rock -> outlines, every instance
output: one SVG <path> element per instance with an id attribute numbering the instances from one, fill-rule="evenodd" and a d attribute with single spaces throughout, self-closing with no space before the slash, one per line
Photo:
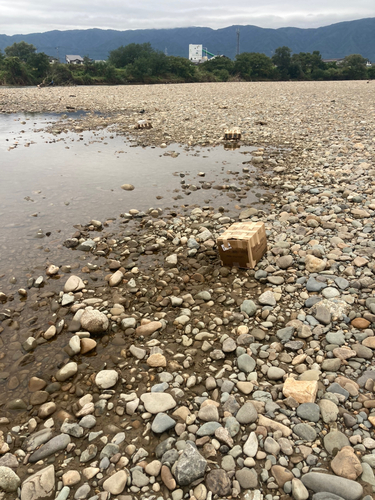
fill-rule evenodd
<path id="1" fill-rule="evenodd" d="M 341 497 L 345 500 L 359 500 L 363 493 L 362 485 L 357 482 L 330 474 L 326 474 L 317 472 L 311 472 L 302 476 L 301 480 L 306 487 L 314 492 L 323 492 L 332 493 Z"/>
<path id="2" fill-rule="evenodd" d="M 40 470 L 26 479 L 22 484 L 21 491 L 21 500 L 50 500 L 54 498 L 55 488 L 55 470 L 53 465 L 49 465 L 49 466 Z"/>
<path id="3" fill-rule="evenodd" d="M 92 351 L 96 347 L 97 343 L 94 339 L 88 338 L 82 338 L 80 341 L 80 352 L 81 354 L 85 354 L 88 352 Z"/>
<path id="4" fill-rule="evenodd" d="M 319 303 L 315 306 L 315 311 L 314 316 L 316 320 L 325 325 L 326 325 L 330 324 L 331 320 L 331 313 L 328 308 L 327 308 Z"/>
<path id="5" fill-rule="evenodd" d="M 331 462 L 331 467 L 334 473 L 338 475 L 347 479 L 356 480 L 363 472 L 360 460 L 359 460 L 351 446 L 345 446 L 339 451 L 335 457 Z"/>
<path id="6" fill-rule="evenodd" d="M 294 379 L 290 377 L 285 380 L 283 386 L 283 393 L 285 397 L 290 397 L 294 398 L 297 402 L 302 403 L 314 403 L 318 389 L 318 385 L 317 381 L 299 381 Z"/>
<path id="7" fill-rule="evenodd" d="M 67 293 L 72 292 L 77 292 L 85 288 L 85 286 L 81 278 L 77 276 L 73 275 L 71 275 L 68 279 L 64 286 L 63 292 Z"/>
<path id="8" fill-rule="evenodd" d="M 18 488 L 21 483 L 21 481 L 17 474 L 10 468 L 5 466 L 0 466 L 0 491 L 9 492 L 15 492 Z"/>
<path id="9" fill-rule="evenodd" d="M 315 429 L 309 425 L 307 424 L 301 423 L 294 426 L 293 431 L 297 436 L 304 440 L 309 442 L 313 442 L 316 438 L 317 435 Z"/>
<path id="10" fill-rule="evenodd" d="M 291 433 L 292 435 L 292 430 L 288 427 L 280 423 L 266 417 L 262 415 L 259 415 L 258 420 L 258 425 L 264 427 L 268 430 L 273 431 L 271 432 L 279 431 L 282 433 L 283 437 L 288 437 Z"/>
<path id="11" fill-rule="evenodd" d="M 282 466 L 278 465 L 275 465 L 271 467 L 271 472 L 275 479 L 279 487 L 283 487 L 286 482 L 290 481 L 294 478 L 293 473 L 286 468 Z"/>
<path id="12" fill-rule="evenodd" d="M 248 438 L 243 447 L 243 452 L 249 457 L 253 457 L 257 454 L 258 448 L 258 441 L 257 436 L 255 432 L 251 432 Z"/>
<path id="13" fill-rule="evenodd" d="M 29 460 L 30 463 L 34 463 L 62 450 L 64 450 L 71 441 L 70 436 L 66 434 L 61 434 L 56 436 L 41 446 L 40 448 L 30 455 Z"/>
<path id="14" fill-rule="evenodd" d="M 170 417 L 167 414 L 163 413 L 158 413 L 155 418 L 152 424 L 151 429 L 154 433 L 160 434 L 167 431 L 175 426 L 176 422 Z"/>
<path id="15" fill-rule="evenodd" d="M 141 396 L 141 399 L 144 404 L 147 411 L 153 414 L 156 414 L 162 412 L 168 411 L 176 406 L 176 402 L 170 394 L 166 393 L 158 393 L 146 393 Z"/>
<path id="16" fill-rule="evenodd" d="M 331 454 L 336 450 L 341 450 L 342 448 L 346 446 L 350 446 L 349 440 L 348 439 L 346 435 L 339 431 L 334 430 L 330 432 L 324 437 L 324 446 L 327 452 Z"/>
<path id="17" fill-rule="evenodd" d="M 99 372 L 98 372 L 95 378 L 95 382 L 97 386 L 101 389 L 107 389 L 112 387 L 117 383 L 118 379 L 119 376 L 117 371 L 113 370 L 103 370 Z"/>
<path id="18" fill-rule="evenodd" d="M 117 286 L 121 283 L 124 276 L 122 272 L 119 270 L 118 270 L 110 277 L 108 282 L 111 287 L 113 287 Z"/>
<path id="19" fill-rule="evenodd" d="M 283 378 L 286 372 L 281 368 L 272 366 L 272 367 L 269 368 L 267 372 L 267 378 L 270 380 L 275 380 L 273 381 L 279 380 Z"/>
<path id="20" fill-rule="evenodd" d="M 293 478 L 292 481 L 292 495 L 295 500 L 306 500 L 310 497 L 308 491 L 301 481 L 297 478 Z"/>
<path id="21" fill-rule="evenodd" d="M 299 405 L 296 411 L 298 417 L 304 420 L 307 420 L 311 422 L 318 422 L 320 417 L 320 409 L 318 405 L 314 403 L 304 403 Z"/>
<path id="22" fill-rule="evenodd" d="M 249 373 L 253 372 L 256 366 L 256 361 L 252 357 L 247 354 L 241 354 L 237 359 L 237 365 L 240 371 L 247 373 Z"/>
<path id="23" fill-rule="evenodd" d="M 367 320 L 363 318 L 355 318 L 355 319 L 351 321 L 351 326 L 352 324 L 353 328 L 362 329 L 360 330 L 365 329 L 369 327 L 371 323 Z"/>
<path id="24" fill-rule="evenodd" d="M 284 255 L 286 256 L 282 256 L 277 260 L 277 264 L 280 268 L 281 269 L 286 269 L 292 266 L 293 262 L 293 256 L 291 255 Z"/>
<path id="25" fill-rule="evenodd" d="M 337 421 L 337 417 L 339 410 L 336 404 L 333 402 L 327 399 L 323 399 L 318 403 L 321 411 L 322 417 L 324 423 L 329 423 Z"/>
<path id="26" fill-rule="evenodd" d="M 173 491 L 176 487 L 176 482 L 172 475 L 171 471 L 170 470 L 167 466 L 163 465 L 161 469 L 161 478 L 165 486 L 171 491 Z"/>
<path id="27" fill-rule="evenodd" d="M 76 362 L 72 362 L 68 363 L 57 372 L 55 376 L 56 380 L 60 382 L 64 382 L 65 381 L 76 374 L 78 370 L 78 367 Z"/>
<path id="28" fill-rule="evenodd" d="M 136 335 L 139 336 L 149 336 L 153 334 L 153 333 L 161 328 L 162 328 L 162 323 L 158 321 L 152 321 L 152 322 L 142 325 L 137 328 L 136 329 Z"/>
<path id="29" fill-rule="evenodd" d="M 137 469 L 136 469 L 132 471 L 132 485 L 141 488 L 148 485 L 150 481 L 150 480 L 147 476 Z"/>
<path id="30" fill-rule="evenodd" d="M 306 270 L 311 273 L 318 273 L 325 270 L 326 266 L 326 261 L 313 256 L 314 255 L 307 255 L 305 259 L 305 262 Z"/>
<path id="31" fill-rule="evenodd" d="M 128 191 L 131 191 L 135 189 L 135 187 L 131 184 L 123 184 L 121 187 L 121 189 Z"/>
<path id="32" fill-rule="evenodd" d="M 167 366 L 167 362 L 165 356 L 160 353 L 153 353 L 155 354 L 151 354 L 147 360 L 147 364 L 151 367 L 165 367 Z"/>
<path id="33" fill-rule="evenodd" d="M 250 402 L 246 402 L 238 411 L 236 415 L 236 418 L 239 423 L 243 425 L 250 424 L 256 422 L 256 421 L 258 417 L 258 413 L 256 409 L 252 403 Z"/>
<path id="34" fill-rule="evenodd" d="M 240 484 L 241 488 L 245 489 L 253 489 L 257 487 L 258 485 L 258 477 L 257 473 L 254 469 L 250 469 L 244 466 L 241 470 L 237 470 L 236 473 L 236 478 Z"/>
<path id="35" fill-rule="evenodd" d="M 212 492 L 214 495 L 218 495 L 220 497 L 225 497 L 229 495 L 231 491 L 231 482 L 225 470 L 219 469 L 214 469 L 209 472 L 206 477 L 205 483 L 208 490 Z"/>
<path id="36" fill-rule="evenodd" d="M 255 304 L 252 300 L 244 300 L 242 304 L 241 305 L 240 310 L 245 313 L 250 317 L 254 316 L 257 310 L 257 306 Z"/>
<path id="37" fill-rule="evenodd" d="M 89 332 L 94 334 L 98 334 L 106 332 L 109 326 L 109 322 L 107 316 L 101 312 L 97 310 L 90 310 L 86 309 L 81 317 L 81 325 L 83 329 Z"/>
<path id="38" fill-rule="evenodd" d="M 276 300 L 274 294 L 270 291 L 266 291 L 258 297 L 258 300 L 261 305 L 265 305 L 276 306 Z"/>
<path id="39" fill-rule="evenodd" d="M 79 472 L 75 470 L 71 470 L 63 474 L 62 478 L 64 486 L 73 486 L 79 483 L 81 479 L 81 476 Z"/>
<path id="40" fill-rule="evenodd" d="M 187 486 L 198 479 L 204 476 L 205 470 L 207 466 L 207 462 L 203 456 L 198 451 L 194 443 L 187 441 L 185 447 L 176 464 L 174 473 L 177 483 L 181 486 Z"/>
<path id="41" fill-rule="evenodd" d="M 118 495 L 122 493 L 125 488 L 127 482 L 128 476 L 127 471 L 121 470 L 114 474 L 104 481 L 103 485 L 103 489 L 113 495 Z"/>
<path id="42" fill-rule="evenodd" d="M 42 404 L 39 408 L 38 413 L 38 417 L 42 419 L 44 419 L 48 417 L 56 411 L 56 404 L 53 402 L 47 402 L 49 403 Z"/>

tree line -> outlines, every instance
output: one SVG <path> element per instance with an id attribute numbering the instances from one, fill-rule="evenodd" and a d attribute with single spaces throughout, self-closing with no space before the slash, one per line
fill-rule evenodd
<path id="1" fill-rule="evenodd" d="M 294 53 L 286 46 L 277 48 L 272 57 L 259 53 L 242 53 L 233 60 L 224 56 L 218 56 L 198 65 L 183 57 L 169 56 L 152 48 L 150 43 L 138 44 L 133 43 L 111 51 L 107 61 L 96 62 L 85 56 L 81 65 L 69 64 L 62 64 L 56 61 L 51 65 L 49 56 L 42 52 L 38 53 L 33 45 L 22 41 L 5 48 L 4 55 L 0 50 L 0 85 L 35 85 L 39 84 L 74 85 L 152 83 L 222 82 L 231 81 L 341 80 L 375 79 L 375 66 L 366 66 L 367 60 L 358 54 L 349 55 L 339 62 L 324 62 L 319 51 L 311 53 Z"/>

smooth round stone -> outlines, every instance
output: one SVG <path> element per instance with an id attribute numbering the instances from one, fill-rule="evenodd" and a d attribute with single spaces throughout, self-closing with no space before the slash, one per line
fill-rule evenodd
<path id="1" fill-rule="evenodd" d="M 55 376 L 56 380 L 60 382 L 64 382 L 65 381 L 76 374 L 78 370 L 78 367 L 76 362 L 72 362 L 68 363 L 57 372 Z"/>
<path id="2" fill-rule="evenodd" d="M 280 285 L 284 283 L 284 278 L 280 276 L 268 276 L 267 279 L 268 282 L 275 285 Z"/>
<path id="3" fill-rule="evenodd" d="M 258 485 L 258 477 L 257 473 L 254 469 L 250 469 L 246 467 L 243 467 L 243 468 L 237 471 L 236 472 L 236 478 L 240 484 L 241 488 L 245 489 L 253 489 L 257 487 Z"/>
<path id="4" fill-rule="evenodd" d="M 335 288 L 331 287 L 328 287 L 324 289 L 321 292 L 324 297 L 328 299 L 332 299 L 332 298 L 340 296 L 340 292 Z"/>
<path id="5" fill-rule="evenodd" d="M 252 357 L 247 354 L 241 354 L 237 359 L 237 365 L 240 371 L 247 373 L 249 373 L 253 372 L 256 366 L 256 361 Z"/>
<path id="6" fill-rule="evenodd" d="M 294 426 L 293 431 L 297 436 L 306 441 L 311 442 L 315 440 L 317 435 L 317 434 L 314 428 L 307 424 L 302 423 Z"/>
<path id="7" fill-rule="evenodd" d="M 331 474 L 327 474 L 316 472 L 309 472 L 311 473 L 304 474 L 301 479 L 304 485 L 309 489 L 316 493 L 321 492 L 332 493 L 346 500 L 360 500 L 363 493 L 363 488 L 361 484 L 355 481 L 347 479 Z"/>
<path id="8" fill-rule="evenodd" d="M 240 424 L 245 425 L 250 423 L 254 423 L 257 419 L 258 417 L 258 413 L 254 405 L 250 402 L 246 402 L 238 411 L 236 415 L 236 419 Z"/>
<path id="9" fill-rule="evenodd" d="M 296 411 L 298 417 L 304 420 L 307 420 L 311 422 L 318 422 L 320 417 L 320 409 L 318 405 L 314 403 L 303 403 L 298 406 Z"/>
<path id="10" fill-rule="evenodd" d="M 272 366 L 272 367 L 269 368 L 267 372 L 267 378 L 270 380 L 279 380 L 283 378 L 286 373 L 282 368 Z"/>
<path id="11" fill-rule="evenodd" d="M 166 393 L 159 393 L 155 392 L 153 393 L 146 393 L 141 396 L 141 399 L 144 404 L 147 411 L 153 414 L 156 414 L 162 412 L 168 411 L 176 406 L 176 402 L 170 394 Z"/>
<path id="12" fill-rule="evenodd" d="M 125 488 L 128 476 L 124 470 L 120 470 L 114 474 L 104 481 L 103 485 L 103 489 L 113 495 L 118 495 L 122 493 Z"/>
<path id="13" fill-rule="evenodd" d="M 284 255 L 286 256 L 281 256 L 277 261 L 277 265 L 278 265 L 280 269 L 286 269 L 290 267 L 293 263 L 293 256 L 289 255 Z"/>
<path id="14" fill-rule="evenodd" d="M 66 293 L 79 291 L 85 288 L 85 286 L 81 278 L 77 276 L 73 275 L 71 275 L 68 279 L 64 286 L 64 287 L 63 291 Z"/>
<path id="15" fill-rule="evenodd" d="M 276 306 L 276 300 L 274 294 L 270 291 L 269 290 L 265 292 L 258 297 L 258 302 L 262 305 Z"/>
<path id="16" fill-rule="evenodd" d="M 345 446 L 350 446 L 350 443 L 346 435 L 339 431 L 330 431 L 324 438 L 324 446 L 327 452 L 331 454 L 335 449 L 340 450 Z"/>
<path id="17" fill-rule="evenodd" d="M 131 184 L 123 184 L 121 187 L 121 189 L 128 191 L 131 191 L 135 189 L 135 187 Z"/>
<path id="18" fill-rule="evenodd" d="M 98 334 L 103 333 L 107 330 L 109 325 L 109 321 L 106 315 L 101 312 L 97 310 L 90 310 L 86 309 L 82 315 L 80 320 L 82 328 L 87 331 L 91 333 Z"/>
<path id="19" fill-rule="evenodd" d="M 117 383 L 118 379 L 119 376 L 117 371 L 113 370 L 102 370 L 96 375 L 95 380 L 96 385 L 101 389 L 107 389 L 112 387 Z"/>

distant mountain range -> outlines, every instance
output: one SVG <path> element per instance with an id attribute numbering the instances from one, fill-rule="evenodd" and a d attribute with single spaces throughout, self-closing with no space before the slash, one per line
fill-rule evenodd
<path id="1" fill-rule="evenodd" d="M 133 30 L 121 31 L 96 29 L 57 31 L 9 36 L 0 34 L 0 50 L 22 40 L 35 46 L 37 50 L 65 61 L 65 54 L 86 55 L 95 60 L 106 60 L 110 51 L 122 45 L 150 42 L 153 48 L 177 56 L 188 57 L 188 44 L 201 44 L 214 54 L 223 54 L 234 59 L 236 52 L 236 29 L 240 27 L 240 52 L 259 52 L 271 56 L 276 48 L 287 45 L 294 53 L 320 51 L 324 59 L 333 58 L 341 58 L 351 54 L 359 54 L 375 63 L 375 18 L 366 18 L 313 29 L 286 28 L 266 29 L 250 25 L 244 26 L 233 26 L 216 30 L 210 28 L 192 27 L 188 28 Z"/>

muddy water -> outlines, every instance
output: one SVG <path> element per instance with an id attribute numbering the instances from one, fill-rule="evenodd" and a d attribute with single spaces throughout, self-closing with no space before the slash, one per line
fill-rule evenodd
<path id="1" fill-rule="evenodd" d="M 265 208 L 261 198 L 264 193 L 256 184 L 256 169 L 250 164 L 252 148 L 247 147 L 230 151 L 223 148 L 191 149 L 176 145 L 165 148 L 137 148 L 123 138 L 108 130 L 86 132 L 79 134 L 68 133 L 55 136 L 42 131 L 46 126 L 59 118 L 55 115 L 1 115 L 0 123 L 0 290 L 15 299 L 0 306 L 0 328 L 5 327 L 0 337 L 0 405 L 16 398 L 27 398 L 27 383 L 31 374 L 48 378 L 55 373 L 57 366 L 69 357 L 63 350 L 67 343 L 67 336 L 60 336 L 47 344 L 40 335 L 50 324 L 52 314 L 51 297 L 60 292 L 66 279 L 48 279 L 48 285 L 41 290 L 30 288 L 27 300 L 23 300 L 17 293 L 18 288 L 27 288 L 28 279 L 44 275 L 49 262 L 59 266 L 69 265 L 79 273 L 82 266 L 91 259 L 101 268 L 102 258 L 71 251 L 62 246 L 63 241 L 73 233 L 75 224 L 86 224 L 93 219 L 109 222 L 113 232 L 120 224 L 119 214 L 135 208 L 141 211 L 151 207 L 176 208 L 208 205 L 216 208 L 222 207 L 229 216 L 237 213 L 241 207 L 254 206 Z M 119 346 L 103 338 L 98 344 L 95 358 L 89 363 L 96 368 L 118 354 Z M 38 339 L 39 346 L 30 355 L 26 354 L 21 344 L 31 335 Z M 244 187 L 250 176 L 255 188 L 248 189 L 245 196 L 239 199 L 233 186 Z M 104 272 L 99 272 L 91 286 L 96 289 L 106 285 Z M 137 263 L 144 267 L 156 265 L 152 257 L 145 256 Z M 134 184 L 134 191 L 123 191 L 120 186 L 125 183 Z M 129 222 L 126 231 L 132 231 L 133 222 Z M 226 189 L 214 189 L 226 185 Z"/>

